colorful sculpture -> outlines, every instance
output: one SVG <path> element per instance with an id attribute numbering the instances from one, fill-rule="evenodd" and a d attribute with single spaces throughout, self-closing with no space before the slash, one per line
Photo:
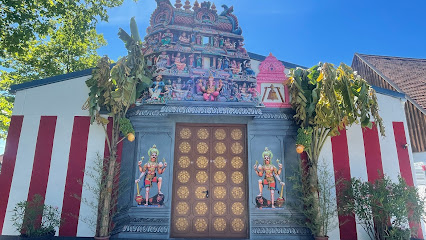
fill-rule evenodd
<path id="1" fill-rule="evenodd" d="M 210 76 L 205 86 L 204 85 L 203 86 L 201 82 L 199 83 L 201 91 L 203 92 L 203 97 L 205 101 L 215 101 L 219 95 L 220 91 L 222 88 L 223 84 L 222 80 L 219 80 L 219 84 L 217 85 L 215 84 L 213 76 Z"/>
<path id="2" fill-rule="evenodd" d="M 180 35 L 179 40 L 180 42 L 185 44 L 189 44 L 190 42 L 190 38 L 186 36 L 186 32 L 184 32 Z"/>
<path id="3" fill-rule="evenodd" d="M 267 186 L 270 191 L 271 197 L 271 208 L 275 208 L 274 194 L 277 187 L 277 181 L 284 187 L 284 183 L 280 180 L 279 176 L 282 170 L 282 163 L 281 165 L 277 159 L 278 165 L 278 170 L 271 162 L 273 157 L 273 153 L 265 146 L 265 150 L 262 154 L 263 162 L 263 166 L 261 165 L 256 161 L 256 164 L 254 165 L 254 169 L 257 175 L 261 178 L 264 174 L 264 178 L 258 180 L 259 188 L 259 194 L 256 199 L 261 199 L 258 197 L 262 197 L 263 193 L 263 189 L 265 185 Z M 266 202 L 263 199 L 262 202 Z"/>
<path id="4" fill-rule="evenodd" d="M 162 45 L 168 45 L 170 44 L 173 37 L 173 33 L 170 32 L 170 30 L 166 30 L 166 31 L 167 32 L 163 33 L 161 43 L 162 41 Z"/>
<path id="5" fill-rule="evenodd" d="M 138 191 L 138 195 L 135 200 L 140 204 L 142 203 L 141 199 L 139 192 L 139 183 L 143 177 L 143 183 L 141 188 L 145 188 L 146 193 L 145 194 L 145 199 L 141 198 L 145 201 L 145 206 L 149 205 L 149 201 L 156 203 L 164 202 L 164 196 L 161 191 L 162 181 L 162 177 L 157 177 L 157 173 L 160 175 L 166 170 L 167 164 L 163 158 L 163 162 L 158 163 L 157 158 L 158 160 L 159 151 L 156 147 L 154 144 L 148 151 L 148 155 L 150 156 L 150 160 L 147 164 L 142 165 L 144 158 L 143 156 L 138 163 L 138 167 L 141 174 L 135 181 L 137 185 Z M 155 197 L 150 199 L 149 196 L 150 189 L 153 185 L 153 183 L 157 183 L 158 193 Z"/>
<path id="6" fill-rule="evenodd" d="M 174 60 L 174 62 L 176 66 L 176 67 L 179 71 L 183 71 L 185 69 L 186 65 L 184 62 L 186 59 L 185 57 L 181 57 L 180 53 L 177 53 L 177 55 L 172 57 L 172 60 Z"/>
<path id="7" fill-rule="evenodd" d="M 179 101 L 232 101 L 251 102 L 255 101 L 249 87 L 252 83 L 256 83 L 255 73 L 250 66 L 249 57 L 244 47 L 244 39 L 241 35 L 241 30 L 238 24 L 238 20 L 233 13 L 233 7 L 223 6 L 225 11 L 219 15 L 214 5 L 208 2 L 194 3 L 193 12 L 188 0 L 182 10 L 182 2 L 177 2 L 175 9 L 167 0 L 157 0 L 157 7 L 150 19 L 150 25 L 147 30 L 143 51 L 147 64 L 147 68 L 154 76 L 161 75 L 168 80 L 163 83 L 155 81 L 150 88 L 149 94 L 143 95 L 144 97 L 138 104 L 150 104 L 167 103 L 167 98 Z M 209 81 L 205 77 L 211 75 L 216 79 L 222 79 L 221 85 L 226 86 L 223 91 L 219 83 L 213 80 L 216 90 L 209 92 L 213 87 L 208 88 Z M 200 84 L 194 79 L 203 79 L 207 81 Z M 182 83 L 188 83 L 191 79 L 191 84 L 187 85 L 177 82 L 180 77 Z M 207 90 L 203 91 L 199 86 L 203 86 Z M 220 96 L 215 96 L 216 92 L 220 92 Z"/>
<path id="8" fill-rule="evenodd" d="M 153 100 L 157 100 L 163 97 L 165 93 L 165 86 L 164 82 L 160 81 L 162 80 L 162 75 L 158 75 L 156 78 L 155 82 L 153 82 L 153 83 L 149 89 L 149 94 L 151 99 Z"/>

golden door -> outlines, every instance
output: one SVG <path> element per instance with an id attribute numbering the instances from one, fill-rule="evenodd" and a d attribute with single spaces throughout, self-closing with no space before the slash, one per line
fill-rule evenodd
<path id="1" fill-rule="evenodd" d="M 177 124 L 176 129 L 172 209 L 171 228 L 171 237 L 195 237 L 230 238 L 246 238 L 248 234 L 247 185 L 247 176 L 246 125 L 211 125 Z"/>

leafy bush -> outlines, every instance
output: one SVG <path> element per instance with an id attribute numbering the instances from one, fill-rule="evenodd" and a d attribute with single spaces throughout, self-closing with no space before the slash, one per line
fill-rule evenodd
<path id="1" fill-rule="evenodd" d="M 12 220 L 13 222 L 13 226 L 15 226 L 17 231 L 21 233 L 22 236 L 31 237 L 43 236 L 48 235 L 55 235 L 55 227 L 59 227 L 61 223 L 61 219 L 59 211 L 57 207 L 53 207 L 49 205 L 45 205 L 42 196 L 37 194 L 33 196 L 32 201 L 22 201 L 16 204 L 13 210 Z"/>
<path id="2" fill-rule="evenodd" d="M 425 216 L 424 205 L 424 199 L 421 199 L 415 187 L 408 186 L 403 178 L 399 176 L 397 183 L 392 182 L 388 176 L 384 176 L 373 183 L 367 182 L 354 178 L 346 182 L 342 192 L 339 196 L 340 205 L 339 212 L 344 215 L 356 214 L 357 218 L 357 223 L 361 225 L 368 234 L 371 239 L 379 240 L 386 239 L 409 239 L 412 234 L 408 226 L 409 222 L 420 223 L 420 219 Z"/>

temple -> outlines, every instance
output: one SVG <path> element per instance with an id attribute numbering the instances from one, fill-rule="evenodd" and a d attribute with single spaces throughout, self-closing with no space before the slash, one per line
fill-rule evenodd
<path id="1" fill-rule="evenodd" d="M 297 172 L 301 156 L 294 150 L 298 126 L 294 122 L 287 86 L 289 69 L 303 66 L 279 60 L 272 54 L 261 56 L 245 49 L 243 31 L 231 7 L 222 4 L 221 9 L 211 2 L 193 2 L 177 0 L 173 5 L 169 0 L 156 0 L 157 7 L 151 16 L 143 43 L 147 65 L 152 74 L 152 83 L 127 112 L 135 131 L 136 139 L 132 142 L 126 140 L 119 146 L 120 182 L 126 187 L 120 191 L 112 238 L 140 239 L 213 238 L 262 239 L 313 239 L 310 230 L 305 226 L 300 197 L 293 190 L 293 182 L 288 179 Z M 95 165 L 97 156 L 108 156 L 104 128 L 95 124 L 91 125 L 88 111 L 82 109 L 89 91 L 84 81 L 91 77 L 91 69 L 13 86 L 16 97 L 1 175 L 0 194 L 0 230 L 2 235 L 18 235 L 11 223 L 11 211 L 17 202 L 28 199 L 35 194 L 43 195 L 46 203 L 58 207 L 65 220 L 56 233 L 60 237 L 93 237 L 94 229 L 84 220 L 97 218 L 97 211 L 80 200 L 97 198 L 94 194 L 82 186 L 81 182 L 89 184 L 93 181 L 85 172 Z M 360 125 L 351 126 L 325 143 L 320 159 L 328 166 L 333 177 L 370 179 L 378 171 L 387 173 L 394 181 L 400 172 L 413 183 L 413 162 L 404 109 L 405 94 L 376 87 L 381 115 L 386 126 L 387 136 L 380 139 L 376 128 L 362 130 Z M 329 233 L 330 239 L 367 239 L 360 225 L 356 225 L 355 218 L 335 215 L 335 226 Z M 332 189 L 334 198 L 338 189 Z"/>

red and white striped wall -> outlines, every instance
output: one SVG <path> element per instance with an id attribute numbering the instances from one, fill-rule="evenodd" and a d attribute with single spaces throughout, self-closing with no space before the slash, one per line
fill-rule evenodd
<path id="1" fill-rule="evenodd" d="M 381 177 L 379 173 L 383 173 L 390 177 L 393 181 L 397 181 L 400 174 L 409 185 L 415 185 L 414 172 L 415 172 L 403 105 L 400 99 L 384 95 L 378 94 L 380 113 L 384 121 L 386 136 L 382 137 L 375 126 L 371 129 L 363 129 L 358 125 L 354 125 L 345 130 L 342 130 L 340 135 L 332 138 L 326 143 L 321 154 L 320 161 L 325 161 L 327 166 L 332 167 L 334 176 L 336 180 L 340 178 L 347 179 L 354 177 L 367 181 L 374 182 L 377 178 Z M 330 239 L 352 240 L 357 239 L 369 239 L 368 235 L 361 226 L 356 224 L 354 218 L 340 216 L 335 219 L 336 227 L 329 233 Z M 420 227 L 417 233 L 419 238 L 424 238 L 424 225 L 422 230 Z M 404 146 L 408 143 L 408 147 Z"/>
<path id="2" fill-rule="evenodd" d="M 58 236 L 85 236 L 89 237 L 94 235 L 94 229 L 82 221 L 95 217 L 92 210 L 86 205 L 81 203 L 80 199 L 94 199 L 93 193 L 83 188 L 83 184 L 89 184 L 93 180 L 84 176 L 85 169 L 95 163 L 97 153 L 103 157 L 105 146 L 105 137 L 103 128 L 95 124 L 90 126 L 90 118 L 86 110 L 81 109 L 87 98 L 87 88 L 84 81 L 89 77 L 83 77 L 28 89 L 17 92 L 14 110 L 5 150 L 3 167 L 0 176 L 0 230 L 2 235 L 18 235 L 11 222 L 12 210 L 17 203 L 24 200 L 31 199 L 34 194 L 39 194 L 45 198 L 45 203 L 57 207 L 65 221 L 57 231 Z"/>
<path id="3" fill-rule="evenodd" d="M 84 82 L 88 77 L 82 77 L 56 83 L 18 91 L 4 156 L 2 171 L 0 175 L 0 235 L 18 235 L 11 222 L 12 210 L 17 202 L 29 199 L 36 193 L 45 197 L 45 204 L 57 206 L 66 222 L 57 230 L 58 236 L 73 236 L 90 237 L 94 235 L 93 229 L 85 220 L 96 217 L 90 208 L 81 202 L 75 195 L 88 200 L 96 198 L 91 192 L 83 188 L 81 184 L 89 184 L 93 180 L 84 176 L 84 171 L 95 163 L 96 155 L 105 156 L 105 138 L 103 128 L 97 125 L 90 125 L 90 120 L 86 110 L 81 109 L 87 98 L 87 88 Z M 329 166 L 334 178 L 346 178 L 357 177 L 371 182 L 379 177 L 377 169 L 396 181 L 400 173 L 410 185 L 415 185 L 413 161 L 402 100 L 394 97 L 378 94 L 380 110 L 386 129 L 386 137 L 381 137 L 377 128 L 362 130 L 360 126 L 356 125 L 350 127 L 339 135 L 328 140 L 323 149 L 320 159 Z M 367 233 L 351 218 L 335 217 L 336 226 L 329 234 L 331 240 L 338 239 L 346 240 L 361 239 L 368 239 Z M 338 222 L 348 222 L 339 227 Z M 409 147 L 403 148 L 407 142 Z M 420 231 L 421 237 L 424 231 Z"/>

